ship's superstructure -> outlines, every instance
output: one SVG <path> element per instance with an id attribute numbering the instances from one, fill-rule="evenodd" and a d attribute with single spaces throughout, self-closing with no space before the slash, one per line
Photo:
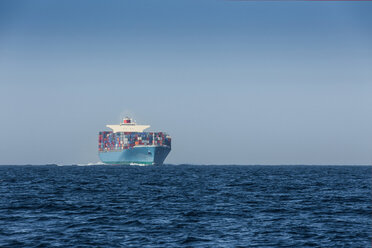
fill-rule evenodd
<path id="1" fill-rule="evenodd" d="M 171 137 L 163 132 L 145 132 L 143 131 L 151 126 L 147 125 L 138 125 L 130 118 L 126 117 L 120 125 L 106 125 L 113 131 L 105 131 L 99 132 L 99 144 L 98 146 L 99 156 L 102 162 L 109 164 L 136 164 L 157 165 L 161 165 L 171 150 Z"/>

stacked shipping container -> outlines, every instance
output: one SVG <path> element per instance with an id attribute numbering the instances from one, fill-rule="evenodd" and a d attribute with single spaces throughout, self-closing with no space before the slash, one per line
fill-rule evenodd
<path id="1" fill-rule="evenodd" d="M 99 151 L 123 150 L 132 148 L 136 146 L 156 145 L 157 146 L 167 146 L 171 147 L 171 137 L 165 133 L 161 132 L 120 132 L 114 133 L 111 131 L 104 131 L 99 133 L 99 143 L 98 147 Z"/>

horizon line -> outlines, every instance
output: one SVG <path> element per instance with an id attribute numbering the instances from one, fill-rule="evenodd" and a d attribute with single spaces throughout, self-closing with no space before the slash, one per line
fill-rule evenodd
<path id="1" fill-rule="evenodd" d="M 302 2 L 300 1 L 305 2 L 311 1 L 318 2 L 371 2 L 372 0 L 225 0 L 228 1 L 245 2 Z"/>
<path id="2" fill-rule="evenodd" d="M 164 165 L 179 166 L 189 166 L 187 165 L 196 166 L 372 166 L 372 164 L 199 164 L 183 163 L 177 164 L 169 163 L 165 163 L 165 164 L 158 166 L 160 165 L 147 165 L 143 167 L 149 166 L 153 166 L 160 167 Z M 59 164 L 52 163 L 48 164 L 0 164 L 0 166 L 121 166 L 119 165 L 114 164 L 94 163 L 89 163 L 83 164 L 85 163 L 67 164 Z M 124 165 L 127 166 L 143 166 L 141 165 Z"/>

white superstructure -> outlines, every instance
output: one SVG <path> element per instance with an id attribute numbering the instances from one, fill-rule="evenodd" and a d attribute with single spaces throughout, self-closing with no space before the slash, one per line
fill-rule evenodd
<path id="1" fill-rule="evenodd" d="M 114 133 L 121 132 L 142 132 L 146 129 L 150 127 L 150 125 L 138 125 L 130 118 L 126 117 L 120 125 L 107 125 L 105 126 L 113 130 Z"/>

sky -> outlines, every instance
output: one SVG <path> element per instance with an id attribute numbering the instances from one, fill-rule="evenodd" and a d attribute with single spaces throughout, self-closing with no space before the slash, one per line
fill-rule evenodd
<path id="1" fill-rule="evenodd" d="M 175 164 L 354 164 L 372 164 L 372 2 L 246 1 L 200 0 L 120 0 L 116 1 L 74 0 L 57 1 L 53 0 L 15 1 L 0 1 L 0 164 L 70 164 L 98 162 L 98 131 L 107 130 L 106 124 L 117 124 L 128 114 L 140 124 L 150 124 L 151 130 L 168 132 L 172 138 L 172 150 L 165 162 Z"/>

